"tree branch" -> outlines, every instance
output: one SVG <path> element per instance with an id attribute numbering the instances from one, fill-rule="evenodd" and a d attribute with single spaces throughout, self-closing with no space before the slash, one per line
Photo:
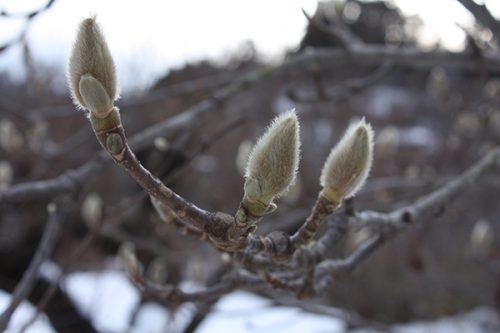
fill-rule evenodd
<path id="1" fill-rule="evenodd" d="M 485 5 L 479 4 L 472 0 L 456 0 L 471 13 L 480 24 L 487 28 L 492 32 L 496 39 L 496 43 L 500 46 L 500 22 L 495 19 L 489 11 Z"/>
<path id="2" fill-rule="evenodd" d="M 410 226 L 427 220 L 432 218 L 436 218 L 444 213 L 447 207 L 459 196 L 467 192 L 482 175 L 494 168 L 500 166 L 500 147 L 496 147 L 478 162 L 467 170 L 462 174 L 442 187 L 416 201 L 415 203 L 401 208 L 389 213 L 367 212 L 361 212 L 352 217 L 351 223 L 358 223 L 365 227 L 369 227 L 376 230 L 377 234 L 365 242 L 352 254 L 348 258 L 339 260 L 326 260 L 320 263 L 316 268 L 315 273 L 317 284 L 317 292 L 322 290 L 331 284 L 332 276 L 337 272 L 355 269 L 358 264 L 376 251 L 383 243 L 387 239 L 405 230 Z"/>
<path id="3" fill-rule="evenodd" d="M 28 267 L 24 273 L 22 278 L 12 294 L 11 302 L 4 312 L 0 315 L 0 331 L 6 330 L 9 320 L 19 304 L 28 297 L 36 281 L 40 266 L 51 254 L 56 244 L 61 226 L 62 220 L 62 213 L 54 205 L 53 208 L 49 209 L 49 219 L 35 254 Z"/>
<path id="4" fill-rule="evenodd" d="M 301 72 L 310 65 L 314 63 L 325 69 L 346 64 L 379 65 L 389 61 L 395 66 L 409 66 L 423 68 L 430 68 L 438 65 L 454 67 L 464 70 L 476 70 L 483 69 L 491 73 L 500 73 L 500 57 L 498 53 L 485 52 L 481 59 L 477 59 L 466 53 L 456 53 L 440 51 L 427 52 L 411 48 L 390 48 L 382 46 L 371 46 L 367 45 L 350 51 L 326 49 L 316 49 L 311 52 L 306 52 L 288 60 L 279 66 L 262 68 L 246 73 L 229 85 L 216 91 L 213 95 L 182 113 L 148 128 L 130 138 L 130 146 L 134 151 L 139 152 L 150 146 L 156 138 L 162 136 L 168 139 L 174 138 L 178 133 L 189 131 L 206 121 L 209 116 L 228 116 L 225 109 L 220 106 L 236 94 L 249 89 L 263 82 L 274 82 L 285 79 L 289 73 Z M 0 192 L 0 204 L 49 199 L 64 193 L 72 193 L 79 191 L 79 184 L 87 182 L 98 174 L 104 167 L 109 166 L 111 161 L 106 158 L 106 153 L 102 152 L 94 159 L 88 162 L 77 169 L 68 171 L 57 177 L 52 179 L 15 185 L 4 191 Z"/>

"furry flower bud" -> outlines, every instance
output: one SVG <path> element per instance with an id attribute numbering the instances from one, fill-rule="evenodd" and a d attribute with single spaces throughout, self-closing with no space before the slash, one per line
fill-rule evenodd
<path id="1" fill-rule="evenodd" d="M 485 220 L 478 220 L 475 224 L 472 230 L 470 238 L 470 249 L 472 254 L 478 256 L 486 256 L 491 249 L 494 241 L 493 231 L 491 226 L 489 222 Z"/>
<path id="2" fill-rule="evenodd" d="M 245 175 L 245 186 L 244 184 L 245 198 L 251 202 L 258 202 L 267 208 L 272 202 L 274 198 L 285 193 L 294 181 L 298 167 L 300 142 L 299 135 L 299 124 L 295 111 L 293 110 L 275 118 L 265 133 L 258 141 L 254 147 L 248 159 Z"/>
<path id="3" fill-rule="evenodd" d="M 112 102 L 118 98 L 118 91 L 115 66 L 109 50 L 101 30 L 96 21 L 95 16 L 82 21 L 79 27 L 77 37 L 73 47 L 68 66 L 68 81 L 74 103 L 79 107 L 88 109 L 97 114 L 101 114 L 105 113 L 112 108 Z"/>
<path id="4" fill-rule="evenodd" d="M 373 157 L 373 132 L 371 127 L 364 119 L 359 122 L 350 126 L 342 138 L 338 143 L 331 151 L 323 167 L 320 179 L 321 186 L 323 186 L 322 195 L 332 202 L 337 203 L 344 198 L 351 197 L 355 195 L 365 182 L 370 171 Z"/>
<path id="5" fill-rule="evenodd" d="M 135 253 L 135 246 L 131 243 L 122 243 L 119 249 L 119 254 L 127 271 L 130 275 L 130 276 L 134 278 L 139 276 L 142 272 L 142 268 L 140 263 Z"/>

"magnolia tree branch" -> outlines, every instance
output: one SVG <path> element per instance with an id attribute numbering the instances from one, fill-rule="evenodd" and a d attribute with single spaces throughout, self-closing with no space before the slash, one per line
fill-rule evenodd
<path id="1" fill-rule="evenodd" d="M 81 24 L 69 63 L 68 80 L 74 101 L 77 106 L 88 111 L 90 122 L 97 138 L 101 145 L 118 165 L 125 169 L 153 200 L 153 204 L 164 220 L 169 210 L 194 232 L 202 232 L 220 250 L 233 253 L 244 252 L 244 256 L 261 255 L 261 265 L 269 261 L 277 265 L 288 264 L 297 251 L 310 243 L 325 220 L 344 199 L 355 195 L 365 182 L 371 167 L 373 151 L 373 130 L 364 120 L 349 127 L 342 139 L 332 150 L 324 165 L 320 179 L 323 188 L 309 216 L 296 233 L 291 236 L 284 232 L 274 231 L 265 236 L 257 236 L 254 232 L 263 216 L 272 213 L 276 207 L 273 199 L 286 191 L 293 182 L 298 166 L 300 140 L 298 119 L 293 110 L 276 118 L 254 147 L 248 159 L 245 175 L 244 194 L 237 212 L 233 215 L 222 212 L 211 212 L 203 210 L 171 190 L 143 166 L 136 157 L 127 139 L 118 108 L 113 105 L 117 95 L 117 83 L 113 61 L 103 36 L 94 18 L 84 20 Z M 203 120 L 207 113 L 251 82 L 279 73 L 285 66 L 269 71 L 260 71 L 247 74 L 246 78 L 219 91 L 209 106 L 203 103 L 189 114 L 179 116 L 176 129 L 182 128 L 179 123 Z M 352 269 L 382 243 L 386 237 L 386 233 L 381 233 L 368 242 L 350 257 L 341 260 L 322 262 L 319 266 L 320 273 Z M 266 275 L 264 281 L 273 286 L 296 291 L 301 294 L 310 292 L 295 274 L 277 272 L 274 276 Z M 397 56 L 389 59 L 395 64 L 413 54 L 408 49 L 406 54 L 392 53 L 391 49 L 366 48 L 360 45 L 356 50 L 357 54 L 348 53 L 362 62 L 381 54 Z M 444 196 L 439 193 L 421 200 L 400 215 L 407 223 L 433 206 L 440 204 Z M 151 128 L 135 137 L 133 144 L 138 150 L 163 132 L 163 124 Z M 138 282 L 139 266 L 132 254 L 128 254 L 130 270 Z M 307 255 L 302 251 L 302 263 L 305 257 L 320 258 L 325 250 L 320 247 L 313 255 Z M 188 295 L 174 287 L 167 292 L 187 299 Z M 320 64 L 323 60 L 321 51 L 317 51 L 313 60 Z M 308 267 L 308 280 L 314 281 L 314 271 Z M 416 63 L 427 58 L 419 51 Z M 240 286 L 240 279 L 231 279 L 233 286 Z M 447 192 L 458 192 L 461 185 L 450 184 L 458 189 Z M 302 56 L 289 61 L 301 63 Z M 210 292 L 218 295 L 220 288 L 216 288 Z M 328 234 L 327 241 L 337 237 Z"/>
<path id="2" fill-rule="evenodd" d="M 496 148 L 461 175 L 435 191 L 421 198 L 414 203 L 389 213 L 381 213 L 369 211 L 359 212 L 352 216 L 345 213 L 337 216 L 323 236 L 315 243 L 308 247 L 303 247 L 296 251 L 290 261 L 278 265 L 268 258 L 261 256 L 256 256 L 252 253 L 246 252 L 237 253 L 234 258 L 248 269 L 270 271 L 282 271 L 307 270 L 321 262 L 316 268 L 316 274 L 319 280 L 329 280 L 332 274 L 338 271 L 351 270 L 360 262 L 382 245 L 385 239 L 393 237 L 396 233 L 402 231 L 415 224 L 429 219 L 433 219 L 441 215 L 452 201 L 472 188 L 482 175 L 492 170 L 500 165 L 500 148 Z M 347 233 L 348 224 L 373 229 L 378 234 L 365 243 L 349 258 L 338 260 L 324 260 L 327 252 Z M 331 282 L 323 282 L 318 284 L 328 286 Z"/>
<path id="3" fill-rule="evenodd" d="M 377 64 L 389 61 L 395 66 L 426 67 L 444 63 L 469 70 L 485 68 L 492 72 L 500 72 L 500 59 L 498 55 L 486 55 L 480 59 L 475 59 L 464 53 L 431 52 L 360 45 L 351 50 L 316 50 L 312 53 L 305 53 L 289 60 L 280 66 L 261 69 L 246 74 L 238 80 L 184 113 L 149 128 L 128 140 L 116 105 L 117 85 L 112 58 L 94 18 L 83 20 L 70 60 L 68 79 L 75 104 L 88 112 L 91 127 L 105 152 L 73 173 L 40 183 L 21 185 L 0 193 L 0 202 L 13 202 L 39 198 L 43 194 L 77 191 L 112 160 L 132 177 L 152 199 L 153 203 L 163 220 L 171 211 L 179 226 L 210 241 L 219 251 L 231 253 L 233 267 L 220 281 L 195 291 L 187 291 L 175 285 L 158 285 L 147 280 L 142 273 L 140 264 L 131 249 L 124 249 L 122 254 L 132 279 L 145 295 L 174 304 L 191 301 L 211 301 L 237 288 L 260 290 L 271 288 L 289 291 L 300 297 L 312 296 L 330 286 L 337 273 L 351 271 L 378 249 L 383 243 L 410 225 L 441 214 L 453 199 L 464 192 L 483 174 L 499 164 L 500 149 L 497 148 L 458 178 L 413 204 L 388 213 L 368 212 L 341 214 L 317 242 L 313 242 L 320 227 L 342 202 L 356 194 L 366 181 L 371 165 L 373 153 L 373 132 L 370 125 L 363 120 L 349 127 L 340 141 L 331 151 L 323 167 L 320 179 L 322 189 L 308 217 L 294 235 L 276 230 L 260 237 L 255 231 L 261 219 L 275 210 L 274 199 L 285 192 L 293 182 L 298 168 L 300 136 L 298 119 L 293 110 L 277 117 L 258 141 L 249 157 L 245 173 L 244 194 L 237 212 L 233 214 L 206 211 L 174 192 L 142 165 L 134 153 L 150 146 L 157 137 L 173 138 L 180 132 L 192 132 L 210 116 L 229 117 L 223 103 L 236 94 L 266 80 L 275 81 L 294 71 L 301 71 L 312 64 L 323 68 L 344 63 Z M 326 259 L 327 251 L 345 235 L 349 223 L 375 229 L 375 235 L 361 245 L 348 257 L 341 259 Z"/>
<path id="4" fill-rule="evenodd" d="M 442 214 L 446 207 L 457 197 L 473 187 L 480 177 L 498 166 L 500 162 L 500 147 L 496 147 L 478 162 L 472 166 L 459 177 L 452 180 L 443 186 L 428 195 L 423 197 L 411 205 L 405 206 L 389 213 L 382 213 L 367 211 L 358 213 L 352 218 L 352 222 L 360 225 L 382 230 L 395 231 L 407 228 L 419 222 L 434 218 Z"/>
<path id="5" fill-rule="evenodd" d="M 479 23 L 490 30 L 496 38 L 497 46 L 500 42 L 500 21 L 496 20 L 484 4 L 479 4 L 473 0 L 456 0 L 472 14 Z"/>
<path id="6" fill-rule="evenodd" d="M 36 310 L 31 316 L 23 325 L 19 332 L 22 333 L 26 332 L 34 323 L 41 314 L 42 314 L 49 303 L 56 294 L 62 283 L 66 275 L 72 270 L 76 268 L 82 255 L 86 252 L 91 244 L 94 240 L 96 235 L 91 233 L 85 237 L 75 249 L 67 260 L 60 266 L 62 270 L 61 274 L 57 277 L 56 281 L 53 281 L 49 288 L 47 288 L 36 305 Z"/>
<path id="7" fill-rule="evenodd" d="M 18 14 L 10 13 L 4 10 L 0 10 L 0 17 L 15 18 L 21 18 L 25 20 L 24 26 L 20 34 L 16 37 L 2 45 L 0 45 L 0 53 L 6 50 L 12 46 L 24 40 L 30 24 L 33 19 L 40 14 L 52 7 L 56 0 L 49 0 L 45 5 L 38 9 L 28 13 L 22 14 Z"/>
<path id="8" fill-rule="evenodd" d="M 349 50 L 362 46 L 365 43 L 351 31 L 350 31 L 348 27 L 341 22 L 332 22 L 331 25 L 327 25 L 322 22 L 321 18 L 310 17 L 304 9 L 302 11 L 307 20 L 309 24 L 317 29 L 323 33 L 329 36 L 343 48 Z"/>
<path id="9" fill-rule="evenodd" d="M 220 281 L 214 284 L 193 292 L 187 292 L 174 285 L 160 286 L 147 281 L 139 270 L 129 271 L 133 280 L 143 292 L 162 300 L 175 300 L 179 302 L 211 299 L 238 288 L 242 288 L 257 291 L 268 290 L 272 288 L 285 290 L 301 296 L 312 296 L 321 292 L 331 286 L 335 279 L 336 274 L 353 270 L 377 250 L 382 245 L 405 230 L 411 225 L 424 222 L 429 218 L 435 218 L 444 213 L 446 208 L 459 196 L 464 194 L 471 189 L 476 181 L 483 175 L 494 170 L 500 166 L 500 148 L 496 148 L 477 163 L 453 180 L 436 190 L 407 206 L 386 214 L 371 212 L 359 212 L 351 216 L 346 213 L 339 214 L 331 223 L 325 234 L 315 243 L 308 247 L 302 247 L 288 263 L 275 263 L 267 257 L 257 255 L 247 256 L 242 252 L 234 254 L 233 259 L 235 263 L 250 260 L 245 265 L 245 270 L 235 267 Z M 347 233 L 347 223 L 357 226 L 369 227 L 375 229 L 375 234 L 363 243 L 348 257 L 341 259 L 325 259 L 328 250 L 334 245 Z M 405 212 L 412 211 L 410 219 Z M 274 270 L 278 273 L 272 274 L 266 273 Z M 247 270 L 252 270 L 259 273 L 254 273 Z"/>
<path id="10" fill-rule="evenodd" d="M 281 65 L 261 68 L 244 74 L 229 85 L 216 91 L 208 98 L 175 117 L 167 119 L 136 134 L 129 140 L 130 146 L 134 151 L 139 152 L 151 146 L 156 137 L 165 137 L 169 140 L 175 138 L 179 132 L 191 132 L 209 117 L 218 117 L 231 116 L 225 108 L 219 106 L 240 92 L 250 89 L 263 82 L 272 82 L 283 81 L 288 74 L 302 72 L 312 64 L 319 65 L 322 70 L 345 64 L 381 65 L 389 60 L 393 66 L 407 66 L 423 68 L 430 68 L 434 66 L 447 66 L 469 71 L 484 70 L 492 74 L 500 72 L 500 55 L 496 52 L 484 52 L 483 57 L 478 58 L 466 53 L 457 53 L 438 51 L 427 52 L 410 48 L 390 48 L 383 46 L 364 45 L 355 49 L 348 51 L 337 49 L 316 49 L 305 52 L 286 61 Z M 37 200 L 47 200 L 64 193 L 73 193 L 81 190 L 81 185 L 96 177 L 103 168 L 111 165 L 111 160 L 106 157 L 106 153 L 102 152 L 94 159 L 74 170 L 67 171 L 55 178 L 15 185 L 5 190 L 0 193 L 0 204 L 27 202 Z M 242 112 L 242 109 L 234 111 Z"/>
<path id="11" fill-rule="evenodd" d="M 351 223 L 360 224 L 365 227 L 373 228 L 378 233 L 361 245 L 350 257 L 340 260 L 325 260 L 318 265 L 315 270 L 316 279 L 319 290 L 322 290 L 330 285 L 332 277 L 336 272 L 346 270 L 352 270 L 362 261 L 368 257 L 387 239 L 393 237 L 398 233 L 408 229 L 412 225 L 436 218 L 444 213 L 447 208 L 456 198 L 470 190 L 482 175 L 499 167 L 500 165 L 500 147 L 496 147 L 478 162 L 467 170 L 460 176 L 433 192 L 421 198 L 414 203 L 396 210 L 390 213 L 366 212 L 361 212 L 352 217 Z"/>

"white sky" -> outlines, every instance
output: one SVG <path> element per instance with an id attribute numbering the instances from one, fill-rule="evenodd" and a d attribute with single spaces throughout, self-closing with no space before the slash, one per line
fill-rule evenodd
<path id="1" fill-rule="evenodd" d="M 163 74 L 171 67 L 177 67 L 186 62 L 204 58 L 221 59 L 237 51 L 246 40 L 252 40 L 261 54 L 271 59 L 280 56 L 285 49 L 297 45 L 304 31 L 306 21 L 301 11 L 302 7 L 312 15 L 316 7 L 316 0 L 166 0 L 162 1 L 144 0 L 57 0 L 53 7 L 35 19 L 28 36 L 33 55 L 37 62 L 60 70 L 64 69 L 78 22 L 84 17 L 95 13 L 103 28 L 118 69 L 119 78 L 125 89 L 150 83 Z M 428 26 L 420 35 L 430 43 L 441 38 L 444 45 L 458 50 L 465 36 L 455 23 L 470 27 L 473 17 L 454 0 L 394 0 L 407 15 L 419 14 Z M 0 71 L 7 70 L 16 78 L 23 78 L 20 46 L 0 54 Z M 0 8 L 13 12 L 26 12 L 42 6 L 48 0 L 0 0 Z M 16 36 L 22 26 L 22 20 L 0 18 L 0 44 Z M 490 0 L 491 8 L 500 13 L 500 1 Z"/>

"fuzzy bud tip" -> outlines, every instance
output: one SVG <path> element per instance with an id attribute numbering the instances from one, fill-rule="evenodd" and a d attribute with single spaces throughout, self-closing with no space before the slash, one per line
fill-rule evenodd
<path id="1" fill-rule="evenodd" d="M 358 192 L 365 182 L 370 171 L 373 157 L 373 131 L 370 125 L 363 119 L 357 123 L 350 126 L 342 138 L 338 143 L 331 151 L 323 167 L 320 179 L 320 182 L 323 189 L 322 195 L 337 203 L 344 198 L 352 197 Z"/>
<path id="2" fill-rule="evenodd" d="M 95 16 L 84 20 L 80 23 L 76 39 L 71 54 L 69 61 L 67 74 L 68 82 L 74 103 L 80 108 L 87 109 L 94 113 L 101 114 L 111 109 L 113 101 L 118 98 L 118 91 L 115 66 L 103 34 L 99 26 L 96 21 Z"/>
<path id="3" fill-rule="evenodd" d="M 285 193 L 293 183 L 295 179 L 299 161 L 300 142 L 299 131 L 299 123 L 295 111 L 291 110 L 275 118 L 264 134 L 257 142 L 249 156 L 245 172 L 245 196 L 248 200 L 261 203 L 263 206 L 268 207 L 274 198 Z"/>

